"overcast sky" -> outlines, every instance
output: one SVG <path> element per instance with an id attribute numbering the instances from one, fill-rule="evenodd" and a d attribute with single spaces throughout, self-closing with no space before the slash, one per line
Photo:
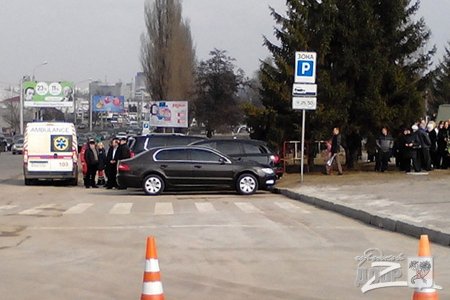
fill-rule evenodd
<path id="1" fill-rule="evenodd" d="M 91 78 L 111 82 L 121 81 L 130 82 L 136 73 L 141 69 L 139 61 L 140 36 L 144 30 L 144 0 L 0 0 L 0 87 L 5 86 L 5 82 L 18 83 L 22 76 L 35 74 L 37 80 L 67 80 L 77 82 Z M 208 58 L 208 53 L 214 48 L 227 50 L 230 56 L 236 58 L 236 65 L 244 70 L 248 76 L 252 76 L 259 66 L 259 59 L 263 59 L 270 54 L 262 45 L 262 36 L 265 35 L 275 41 L 272 37 L 274 22 L 269 13 L 269 5 L 281 12 L 286 11 L 285 0 L 183 0 L 183 15 L 190 20 L 191 29 L 196 48 L 197 55 L 200 60 Z M 431 44 L 436 44 L 438 48 L 437 60 L 441 57 L 446 43 L 450 38 L 450 19 L 447 15 L 450 10 L 450 0 L 423 0 L 419 14 L 424 17 L 433 34 Z M 48 61 L 47 66 L 37 66 L 44 61 Z"/>

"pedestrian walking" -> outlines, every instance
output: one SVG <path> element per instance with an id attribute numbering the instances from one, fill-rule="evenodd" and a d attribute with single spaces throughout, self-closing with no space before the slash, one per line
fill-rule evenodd
<path id="1" fill-rule="evenodd" d="M 338 175 L 343 175 L 342 168 L 340 160 L 340 156 L 339 156 L 341 144 L 341 136 L 339 127 L 334 127 L 333 130 L 333 134 L 331 140 L 331 156 L 329 160 L 327 161 L 326 166 L 326 173 L 330 176 L 335 165 L 337 166 L 338 171 Z"/>

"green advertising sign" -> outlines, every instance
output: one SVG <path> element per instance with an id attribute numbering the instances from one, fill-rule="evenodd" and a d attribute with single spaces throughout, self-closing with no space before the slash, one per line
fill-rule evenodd
<path id="1" fill-rule="evenodd" d="M 23 91 L 24 107 L 73 107 L 74 97 L 74 86 L 73 82 L 62 81 L 58 82 L 44 82 L 28 81 L 23 83 Z"/>

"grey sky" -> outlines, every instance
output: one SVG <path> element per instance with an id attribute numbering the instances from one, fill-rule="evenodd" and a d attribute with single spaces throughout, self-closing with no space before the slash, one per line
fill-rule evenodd
<path id="1" fill-rule="evenodd" d="M 68 80 L 76 82 L 90 78 L 115 82 L 119 80 L 129 82 L 140 69 L 139 57 L 140 45 L 140 36 L 144 29 L 144 0 L 0 0 L 0 88 L 5 82 L 18 83 L 22 75 L 32 75 L 34 69 L 37 80 Z M 265 35 L 276 41 L 272 36 L 274 22 L 268 11 L 268 5 L 283 13 L 286 9 L 284 0 L 183 0 L 183 8 L 185 17 L 189 18 L 198 58 L 202 60 L 208 57 L 208 53 L 214 48 L 227 50 L 230 56 L 236 58 L 236 65 L 244 70 L 251 77 L 259 65 L 259 59 L 263 59 L 270 54 L 262 45 L 262 36 Z M 431 43 L 438 46 L 438 58 L 442 55 L 444 46 L 450 38 L 449 28 L 450 20 L 446 15 L 450 8 L 450 0 L 422 0 L 420 15 L 424 17 L 433 34 Z M 48 61 L 48 65 L 34 68 L 44 60 Z"/>

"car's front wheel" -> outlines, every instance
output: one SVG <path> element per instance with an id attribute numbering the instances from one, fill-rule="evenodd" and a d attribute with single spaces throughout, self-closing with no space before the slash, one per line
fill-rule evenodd
<path id="1" fill-rule="evenodd" d="M 244 174 L 240 175 L 236 183 L 236 189 L 239 194 L 246 195 L 254 194 L 257 190 L 258 188 L 258 184 L 257 180 L 255 176 L 249 173 Z"/>
<path id="2" fill-rule="evenodd" d="M 148 195 L 158 195 L 162 193 L 165 187 L 164 181 L 163 180 L 160 176 L 153 174 L 146 176 L 143 182 L 143 186 L 144 192 Z"/>

